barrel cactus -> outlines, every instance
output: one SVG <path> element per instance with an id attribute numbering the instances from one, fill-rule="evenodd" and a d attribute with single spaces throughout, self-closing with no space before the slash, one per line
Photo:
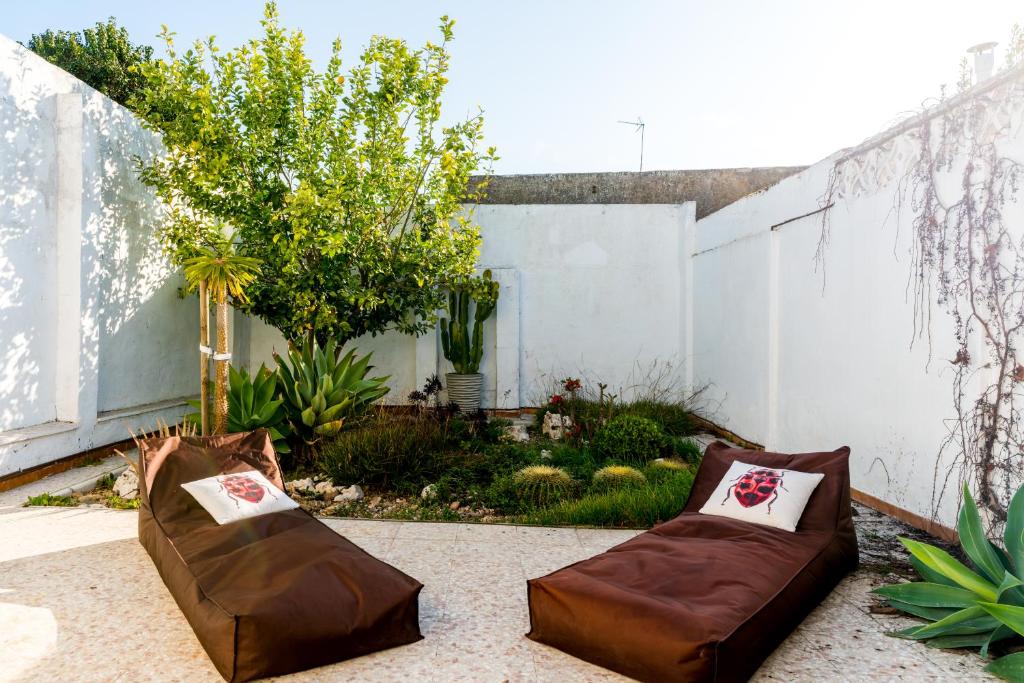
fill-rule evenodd
<path id="1" fill-rule="evenodd" d="M 641 486 L 646 483 L 646 478 L 643 473 L 632 467 L 620 465 L 613 465 L 601 468 L 594 473 L 592 482 L 595 488 L 601 490 L 609 490 L 627 487 Z"/>
<path id="2" fill-rule="evenodd" d="M 685 470 L 689 468 L 688 464 L 681 460 L 674 458 L 657 458 L 648 463 L 648 466 L 654 469 L 665 470 L 673 472 Z"/>
<path id="3" fill-rule="evenodd" d="M 517 497 L 522 501 L 539 507 L 543 507 L 561 500 L 571 493 L 573 486 L 573 481 L 569 473 L 560 468 L 543 465 L 536 465 L 526 467 L 516 472 L 513 479 Z"/>

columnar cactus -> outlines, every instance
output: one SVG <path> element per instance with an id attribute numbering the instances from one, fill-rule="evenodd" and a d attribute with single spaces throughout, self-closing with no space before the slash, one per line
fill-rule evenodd
<path id="1" fill-rule="evenodd" d="M 499 286 L 497 282 L 493 281 L 491 271 L 486 269 L 481 278 L 455 288 L 449 294 L 449 304 L 448 309 L 450 318 L 441 318 L 441 336 L 444 355 L 453 365 L 457 374 L 473 374 L 478 372 L 483 352 L 483 323 L 494 313 L 498 296 Z M 472 330 L 470 330 L 470 301 L 474 302 L 472 320 Z"/>

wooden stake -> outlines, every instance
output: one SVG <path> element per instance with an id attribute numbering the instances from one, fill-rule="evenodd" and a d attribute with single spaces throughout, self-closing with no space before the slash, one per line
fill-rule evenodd
<path id="1" fill-rule="evenodd" d="M 227 394 L 229 379 L 229 360 L 215 360 L 215 369 L 214 425 L 212 431 L 216 434 L 222 434 L 227 432 L 228 396 Z M 216 352 L 220 357 L 229 353 L 228 336 L 228 313 L 229 309 L 225 284 L 216 294 L 217 320 L 217 343 Z"/>
<path id="2" fill-rule="evenodd" d="M 208 389 L 209 383 L 209 356 L 206 352 L 201 350 L 200 355 L 200 379 L 201 383 L 200 398 L 200 429 L 202 437 L 209 435 L 209 393 Z M 209 349 L 210 342 L 209 331 L 209 295 L 205 281 L 199 283 L 200 315 L 200 345 Z"/>

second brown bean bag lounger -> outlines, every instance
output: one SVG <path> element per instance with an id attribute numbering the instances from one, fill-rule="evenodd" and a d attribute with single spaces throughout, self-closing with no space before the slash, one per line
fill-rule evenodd
<path id="1" fill-rule="evenodd" d="M 834 452 L 790 455 L 730 448 L 719 442 L 708 447 L 685 509 L 678 517 L 592 558 L 528 582 L 531 629 L 529 637 L 596 664 L 644 681 L 745 681 L 771 653 L 859 562 L 850 501 L 847 447 Z M 825 474 L 807 504 L 795 533 L 745 521 L 698 513 L 735 460 L 755 466 Z"/>
<path id="2" fill-rule="evenodd" d="M 199 438 L 175 437 L 143 441 L 139 452 L 142 472 L 139 539 L 220 674 L 231 682 L 295 672 L 419 640 L 418 597 L 423 585 L 389 565 L 377 560 L 299 508 L 219 525 L 180 485 L 220 474 L 256 470 L 283 490 L 282 476 L 267 432 L 263 430 L 252 433 Z"/>

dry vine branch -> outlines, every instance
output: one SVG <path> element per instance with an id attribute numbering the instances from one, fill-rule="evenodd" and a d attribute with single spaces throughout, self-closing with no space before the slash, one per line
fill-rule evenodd
<path id="1" fill-rule="evenodd" d="M 1024 458 L 1024 423 L 1021 411 L 1024 388 L 1024 365 L 1017 357 L 1024 327 L 1024 231 L 1008 226 L 1002 209 L 1016 197 L 1024 163 L 1005 155 L 1002 148 L 1024 110 L 1024 70 L 1018 68 L 1000 79 L 997 85 L 967 93 L 935 111 L 928 111 L 904 125 L 898 135 L 868 144 L 839 158 L 829 176 L 823 206 L 842 198 L 852 189 L 882 190 L 887 184 L 884 179 L 862 177 L 896 158 L 897 137 L 912 141 L 916 148 L 903 175 L 896 179 L 893 207 L 898 222 L 904 208 L 911 209 L 912 238 L 907 288 L 913 302 L 913 340 L 927 336 L 930 360 L 932 308 L 937 306 L 952 319 L 957 351 L 951 362 L 955 375 L 952 386 L 955 416 L 941 445 L 937 464 L 945 452 L 953 452 L 953 466 L 944 474 L 937 465 L 933 479 L 932 513 L 937 511 L 955 469 L 960 479 L 976 483 L 979 501 L 993 525 L 1005 521 L 1009 497 L 1020 482 Z M 822 267 L 830 236 L 829 211 L 824 212 L 815 260 Z M 972 358 L 971 346 L 983 352 Z"/>

